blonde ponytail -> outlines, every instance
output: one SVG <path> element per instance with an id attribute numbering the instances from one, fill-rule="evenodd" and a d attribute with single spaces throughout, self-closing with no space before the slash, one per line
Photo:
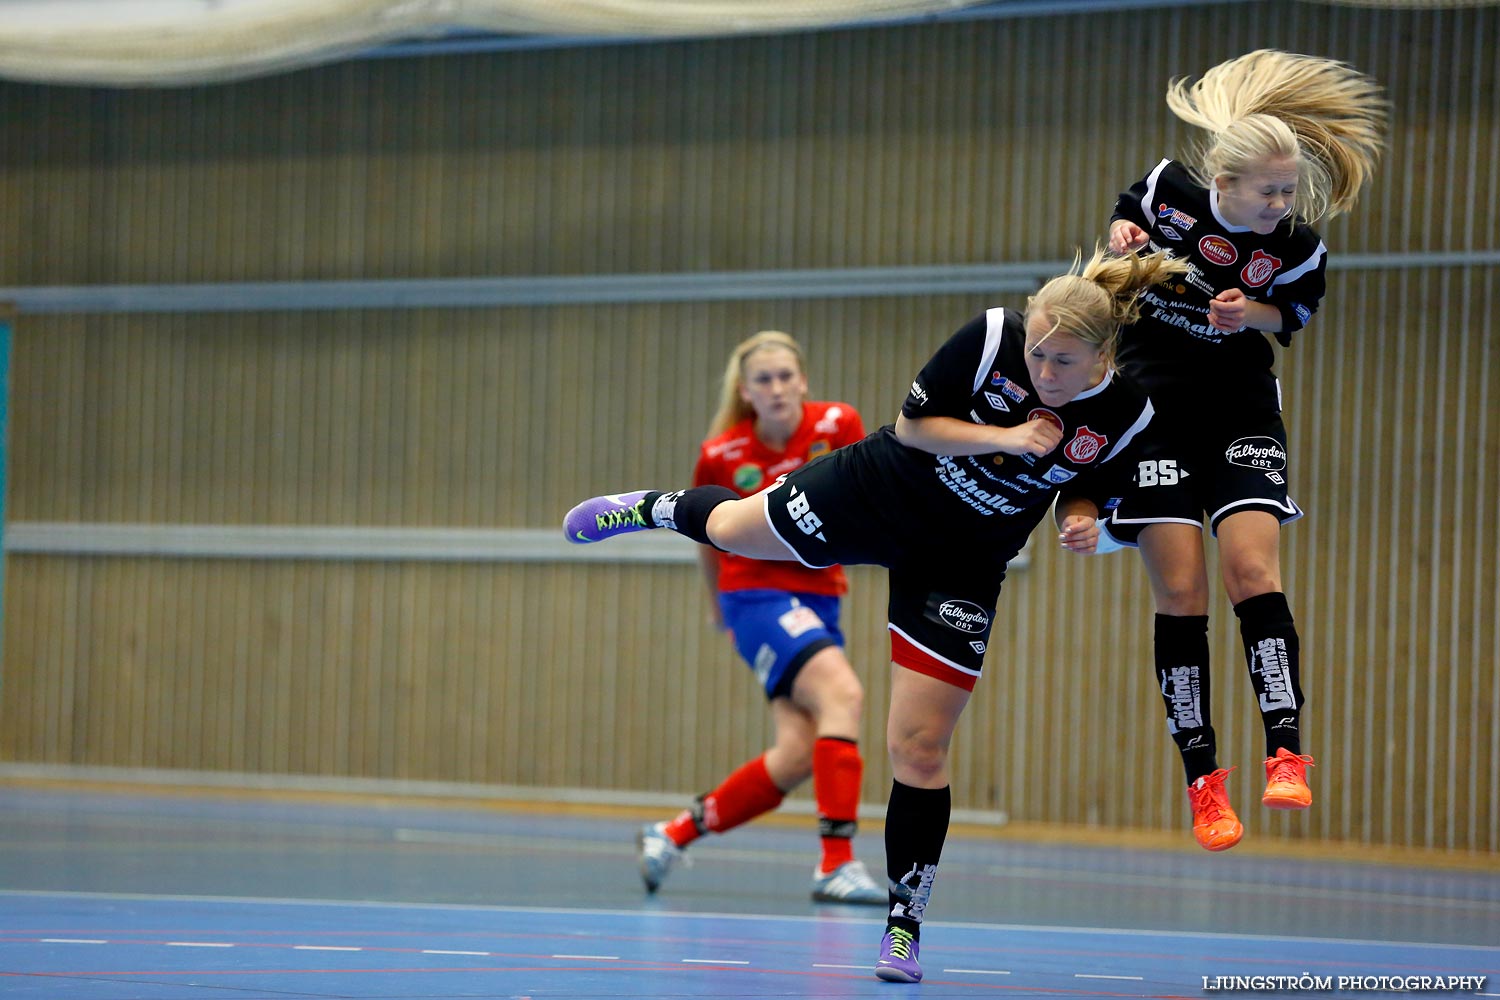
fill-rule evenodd
<path id="1" fill-rule="evenodd" d="M 1040 315 L 1047 321 L 1049 332 L 1064 331 L 1089 344 L 1099 347 L 1107 362 L 1112 364 L 1120 327 L 1136 322 L 1140 318 L 1139 295 L 1151 286 L 1187 273 L 1189 265 L 1164 251 L 1143 255 L 1115 256 L 1096 245 L 1093 256 L 1084 264 L 1079 251 L 1069 272 L 1051 279 L 1028 301 L 1026 316 Z"/>

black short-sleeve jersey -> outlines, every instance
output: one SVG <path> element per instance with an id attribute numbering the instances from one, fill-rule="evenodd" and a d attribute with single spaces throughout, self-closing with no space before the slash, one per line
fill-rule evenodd
<path id="1" fill-rule="evenodd" d="M 1046 456 L 991 454 L 939 456 L 903 445 L 888 428 L 860 443 L 872 477 L 900 495 L 900 502 L 948 525 L 961 522 L 974 532 L 1024 536 L 1044 517 L 1057 491 L 1094 498 L 1110 492 L 1125 462 L 1114 461 L 1153 417 L 1152 403 L 1134 382 L 1112 370 L 1095 386 L 1061 407 L 1041 405 L 1024 359 L 1025 337 L 1021 314 L 996 307 L 970 321 L 938 349 L 913 382 L 901 412 L 908 418 L 942 416 L 1001 427 L 1019 426 L 1037 418 L 1052 421 L 1063 431 L 1060 445 Z"/>
<path id="2" fill-rule="evenodd" d="M 1239 287 L 1249 299 L 1276 305 L 1282 314 L 1283 330 L 1274 336 L 1288 346 L 1293 332 L 1303 327 L 1317 309 L 1325 291 L 1326 248 L 1316 231 L 1304 224 L 1281 226 L 1266 236 L 1227 222 L 1219 212 L 1217 190 L 1196 183 L 1182 163 L 1164 158 L 1148 175 L 1120 196 L 1112 220 L 1130 220 L 1149 234 L 1149 251 L 1167 251 L 1190 264 L 1189 274 L 1152 287 L 1141 296 L 1142 320 L 1124 330 L 1118 355 L 1121 366 L 1154 396 L 1196 385 L 1207 391 L 1221 391 L 1226 382 L 1272 385 L 1270 373 L 1275 357 L 1263 334 L 1251 328 L 1227 334 L 1208 325 L 1208 303 L 1222 291 Z"/>

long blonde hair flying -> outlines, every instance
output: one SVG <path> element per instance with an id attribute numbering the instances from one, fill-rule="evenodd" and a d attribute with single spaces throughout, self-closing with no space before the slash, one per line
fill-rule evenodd
<path id="1" fill-rule="evenodd" d="M 1174 78 L 1165 94 L 1168 107 L 1179 119 L 1208 133 L 1195 152 L 1195 180 L 1207 187 L 1217 175 L 1240 177 L 1268 158 L 1288 158 L 1299 163 L 1299 188 L 1293 216 L 1309 223 L 1350 210 L 1372 175 L 1384 145 L 1389 108 L 1379 84 L 1368 76 L 1336 60 L 1263 48 L 1213 66 L 1194 82 Z"/>

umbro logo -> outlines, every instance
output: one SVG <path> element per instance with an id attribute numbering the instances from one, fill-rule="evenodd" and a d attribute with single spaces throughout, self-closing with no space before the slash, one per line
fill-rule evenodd
<path id="1" fill-rule="evenodd" d="M 983 395 L 992 408 L 1004 412 L 1010 412 L 1010 408 L 1003 397 L 998 394 L 986 391 Z"/>

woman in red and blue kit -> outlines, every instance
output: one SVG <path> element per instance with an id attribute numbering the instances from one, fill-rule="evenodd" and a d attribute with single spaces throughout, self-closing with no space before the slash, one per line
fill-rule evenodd
<path id="1" fill-rule="evenodd" d="M 839 622 L 841 597 L 848 587 L 840 566 L 812 569 L 799 564 L 756 561 L 703 545 L 699 553 L 717 625 L 728 632 L 767 696 L 776 734 L 771 748 L 741 766 L 672 821 L 646 825 L 638 838 L 640 870 L 648 892 L 655 892 L 692 842 L 707 833 L 723 833 L 777 807 L 785 795 L 812 777 L 822 853 L 812 877 L 811 896 L 817 902 L 884 905 L 888 893 L 852 854 L 863 768 L 858 742 L 864 690 L 845 654 Z M 754 495 L 812 459 L 865 437 L 861 415 L 847 403 L 809 400 L 802 348 L 789 334 L 765 330 L 740 343 L 728 358 L 720 406 L 699 453 L 692 485 L 722 487 L 743 498 Z"/>

